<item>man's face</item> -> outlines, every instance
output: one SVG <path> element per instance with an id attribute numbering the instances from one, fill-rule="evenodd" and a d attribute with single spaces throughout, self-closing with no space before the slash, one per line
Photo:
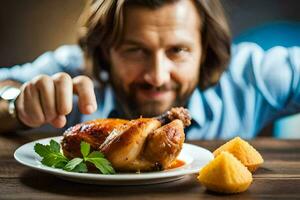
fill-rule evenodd
<path id="1" fill-rule="evenodd" d="M 198 82 L 201 56 L 201 39 L 200 28 L 201 24 L 198 13 L 193 3 L 189 0 L 181 0 L 175 3 L 167 4 L 160 8 L 153 10 L 143 7 L 135 7 L 133 6 L 126 8 L 124 19 L 124 34 L 120 46 L 111 48 L 109 52 L 111 67 L 110 78 L 117 98 L 123 109 L 128 117 L 137 117 L 141 115 L 145 117 L 151 117 L 162 113 L 174 106 L 183 106 L 188 98 L 195 88 Z"/>

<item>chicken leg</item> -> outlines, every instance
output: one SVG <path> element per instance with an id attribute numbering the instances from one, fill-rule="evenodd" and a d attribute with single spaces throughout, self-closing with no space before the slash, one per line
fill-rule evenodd
<path id="1" fill-rule="evenodd" d="M 103 153 L 117 171 L 145 171 L 162 170 L 168 167 L 176 158 L 180 152 L 185 138 L 184 127 L 190 125 L 190 117 L 188 111 L 183 108 L 172 108 L 172 109 L 159 117 L 149 118 L 139 118 L 134 120 L 110 119 L 100 119 L 79 124 L 66 130 L 62 143 L 63 152 L 68 158 L 80 157 L 80 142 L 83 140 L 89 143 L 93 150 L 98 150 Z"/>

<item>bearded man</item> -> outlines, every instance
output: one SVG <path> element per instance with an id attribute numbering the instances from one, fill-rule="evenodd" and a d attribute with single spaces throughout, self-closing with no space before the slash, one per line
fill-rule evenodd
<path id="1" fill-rule="evenodd" d="M 175 106 L 185 106 L 191 111 L 192 124 L 186 131 L 188 139 L 230 138 L 238 135 L 247 138 L 255 137 L 258 131 L 271 121 L 282 116 L 299 112 L 300 49 L 296 48 L 289 49 L 278 47 L 266 52 L 254 44 L 246 43 L 231 48 L 230 33 L 220 2 L 216 0 L 95 0 L 90 2 L 80 18 L 79 39 L 79 46 L 63 46 L 53 52 L 49 52 L 41 56 L 33 63 L 0 70 L 0 87 L 5 87 L 6 92 L 12 89 L 9 85 L 14 85 L 15 89 L 20 88 L 20 93 L 9 101 L 1 100 L 0 120 L 7 125 L 1 127 L 1 132 L 14 131 L 25 127 L 36 128 L 49 124 L 56 128 L 67 127 L 76 123 L 97 118 L 122 118 L 151 117 L 162 113 Z M 76 94 L 78 98 L 74 99 L 72 94 Z"/>

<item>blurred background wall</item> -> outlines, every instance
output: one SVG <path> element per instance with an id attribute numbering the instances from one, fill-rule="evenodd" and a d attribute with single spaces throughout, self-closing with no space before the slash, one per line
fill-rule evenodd
<path id="1" fill-rule="evenodd" d="M 63 44 L 76 43 L 76 22 L 80 13 L 84 6 L 86 0 L 1 0 L 0 13 L 0 66 L 10 66 L 14 64 L 28 62 L 47 50 L 52 50 Z M 221 0 L 225 6 L 227 14 L 229 17 L 234 38 L 251 28 L 274 21 L 296 21 L 300 22 L 300 0 L 295 0 Z"/>
<path id="2" fill-rule="evenodd" d="M 221 0 L 221 1 L 226 9 L 231 24 L 231 28 L 234 36 L 236 36 L 251 28 L 271 22 L 278 21 L 292 21 L 296 22 L 296 21 L 300 22 L 300 0 Z"/>
<path id="3" fill-rule="evenodd" d="M 18 64 L 30 61 L 32 60 L 42 53 L 48 50 L 52 50 L 63 44 L 76 43 L 76 21 L 84 6 L 84 0 L 1 0 L 0 13 L 0 66 L 10 66 L 14 64 Z"/>
<path id="4" fill-rule="evenodd" d="M 53 50 L 63 44 L 69 44 L 76 43 L 76 22 L 84 6 L 86 0 L 1 0 L 0 13 L 0 67 L 6 67 L 31 61 L 44 52 L 49 50 Z M 230 22 L 231 29 L 233 34 L 234 42 L 249 41 L 256 41 L 266 48 L 278 44 L 285 45 L 287 40 L 292 42 L 286 45 L 295 45 L 300 46 L 300 0 L 294 0 L 221 0 L 223 3 Z M 272 134 L 273 130 L 272 125 L 266 128 L 266 133 Z M 300 124 L 300 117 L 293 123 Z M 273 31 L 277 30 L 276 34 L 270 34 L 270 30 Z M 286 131 L 286 128 L 281 131 Z M 282 133 L 275 133 L 279 135 Z M 282 33 L 283 28 L 285 29 Z"/>

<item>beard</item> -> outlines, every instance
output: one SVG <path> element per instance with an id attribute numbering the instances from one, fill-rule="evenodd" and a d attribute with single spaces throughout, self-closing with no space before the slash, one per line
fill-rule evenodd
<path id="1" fill-rule="evenodd" d="M 163 85 L 159 87 L 156 87 L 148 83 L 144 82 L 137 82 L 131 83 L 127 90 L 120 80 L 112 80 L 111 83 L 118 102 L 121 106 L 122 110 L 125 115 L 122 117 L 129 118 L 137 118 L 141 116 L 146 117 L 152 117 L 160 115 L 165 112 L 171 109 L 172 107 L 185 106 L 188 99 L 196 87 L 196 84 L 190 86 L 186 91 L 182 91 L 182 86 L 176 82 L 172 81 Z M 175 99 L 168 101 L 161 101 L 153 99 L 149 99 L 141 101 L 137 96 L 139 90 L 147 91 L 168 92 L 173 92 L 175 95 Z"/>

